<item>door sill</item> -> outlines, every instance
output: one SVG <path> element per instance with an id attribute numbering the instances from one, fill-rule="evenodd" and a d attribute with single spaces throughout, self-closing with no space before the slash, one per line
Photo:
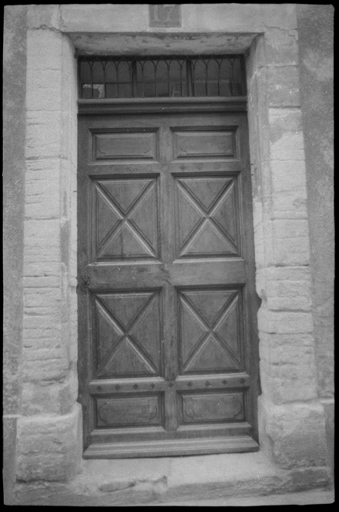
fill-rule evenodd
<path id="1" fill-rule="evenodd" d="M 212 454 L 250 452 L 259 451 L 259 445 L 249 436 L 233 436 L 228 438 L 222 437 L 189 439 L 161 440 L 146 442 L 95 443 L 90 445 L 85 451 L 83 455 L 84 459 L 107 459 L 120 458 L 153 457 L 184 456 Z"/>

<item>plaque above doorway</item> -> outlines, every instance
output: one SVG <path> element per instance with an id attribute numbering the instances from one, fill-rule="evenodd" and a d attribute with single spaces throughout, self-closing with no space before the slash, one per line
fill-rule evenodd
<path id="1" fill-rule="evenodd" d="M 150 27 L 181 27 L 181 4 L 149 4 L 149 23 Z"/>

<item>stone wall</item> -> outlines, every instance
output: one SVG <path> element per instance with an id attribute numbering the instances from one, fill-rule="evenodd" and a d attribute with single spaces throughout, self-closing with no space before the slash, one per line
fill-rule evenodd
<path id="1" fill-rule="evenodd" d="M 23 348 L 21 417 L 18 425 L 17 476 L 18 480 L 67 480 L 74 474 L 81 458 L 81 413 L 77 398 L 78 390 L 77 371 L 76 216 L 77 122 L 76 108 L 77 94 L 76 80 L 77 72 L 73 44 L 60 32 L 35 26 L 34 8 L 29 7 L 27 25 L 27 62 L 26 139 L 25 152 L 26 160 L 23 282 L 24 286 Z"/>
<path id="2" fill-rule="evenodd" d="M 329 451 L 332 468 L 334 453 L 334 364 L 334 325 L 333 321 L 334 305 L 334 222 L 333 201 L 334 197 L 333 176 L 334 161 L 333 156 L 333 25 L 334 8 L 329 5 L 298 5 L 297 12 L 298 16 L 301 104 L 306 155 L 307 198 L 310 239 L 310 260 L 312 271 L 312 311 L 313 315 L 318 392 L 326 413 Z"/>
<path id="3" fill-rule="evenodd" d="M 267 28 L 264 36 L 259 36 L 252 46 L 247 70 L 249 101 L 249 122 L 251 162 L 253 181 L 253 197 L 256 267 L 256 284 L 257 292 L 262 301 L 258 314 L 260 369 L 262 394 L 259 398 L 259 429 L 261 446 L 280 467 L 326 466 L 326 450 L 324 410 L 318 401 L 311 304 L 311 273 L 309 265 L 309 239 L 308 235 L 305 155 L 300 104 L 298 65 L 297 22 L 296 16 L 286 27 L 281 21 L 277 30 L 274 20 L 267 20 Z"/>
<path id="4" fill-rule="evenodd" d="M 302 10 L 301 25 L 302 45 L 299 50 L 296 8 L 295 4 L 182 4 L 182 27 L 153 30 L 148 27 L 148 5 L 74 5 L 32 5 L 27 8 L 18 6 L 6 8 L 5 58 L 5 217 L 5 326 L 7 333 L 5 397 L 9 490 L 15 476 L 20 482 L 72 480 L 81 462 L 82 450 L 81 410 L 77 400 L 77 308 L 76 287 L 77 233 L 76 218 L 77 120 L 76 116 L 77 82 L 75 51 L 141 53 L 145 51 L 158 53 L 196 51 L 208 46 L 209 51 L 246 51 L 249 101 L 249 121 L 256 263 L 256 286 L 261 302 L 258 318 L 261 386 L 262 392 L 259 402 L 259 433 L 261 449 L 279 468 L 327 472 L 324 406 L 320 399 L 328 399 L 332 360 L 327 309 L 319 307 L 326 288 L 317 286 L 324 274 L 319 241 L 313 224 L 321 229 L 328 215 L 330 198 L 323 207 L 321 191 L 329 191 L 330 160 L 326 161 L 329 133 L 323 113 L 323 150 L 321 157 L 312 150 L 310 128 L 318 114 L 301 94 L 299 80 L 310 79 L 317 93 L 318 108 L 322 108 L 321 98 L 328 85 L 328 73 L 325 68 L 326 84 L 314 74 L 312 62 L 330 53 L 329 47 L 307 55 L 308 27 L 316 25 L 321 33 L 328 22 L 325 14 L 318 26 L 312 10 Z M 326 177 L 319 178 L 313 161 L 324 167 Z M 299 54 L 302 58 L 302 73 L 299 77 Z M 322 213 L 319 219 L 311 197 Z M 330 283 L 330 273 L 325 274 L 326 283 Z M 19 65 L 10 66 L 14 58 Z"/>
<path id="5" fill-rule="evenodd" d="M 26 126 L 25 122 L 26 72 L 26 6 L 7 7 L 5 9 L 4 24 L 3 73 L 3 102 L 4 106 L 3 115 L 4 128 L 3 133 L 3 241 L 4 325 L 3 360 L 4 367 L 3 378 L 3 439 L 4 443 L 3 468 L 5 499 L 8 504 L 12 499 L 12 490 L 15 479 L 16 429 L 17 419 L 20 414 L 21 386 L 20 368 L 22 349 L 23 304 L 23 246 L 25 187 L 25 138 Z"/>

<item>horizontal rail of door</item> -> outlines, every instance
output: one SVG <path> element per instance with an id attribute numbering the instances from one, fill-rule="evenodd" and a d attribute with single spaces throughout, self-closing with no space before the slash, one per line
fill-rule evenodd
<path id="1" fill-rule="evenodd" d="M 96 428 L 90 433 L 91 443 L 118 443 L 132 441 L 136 438 L 140 441 L 146 441 L 150 439 L 155 440 L 185 439 L 189 440 L 192 435 L 199 440 L 206 439 L 206 425 L 180 425 L 176 431 L 166 431 L 160 426 L 129 428 L 102 428 L 104 429 Z M 250 435 L 252 428 L 248 421 L 240 422 L 218 424 L 208 424 L 209 437 L 213 438 L 217 436 L 221 436 L 225 437 L 229 436 Z"/>
<path id="2" fill-rule="evenodd" d="M 172 286 L 183 287 L 199 285 L 199 289 L 204 286 L 233 285 L 244 285 L 246 282 L 246 266 L 245 261 L 241 258 L 223 258 L 221 262 L 216 258 L 212 258 L 203 262 L 185 258 L 182 262 L 175 262 L 171 264 L 158 263 L 151 260 L 138 263 L 120 263 L 112 264 L 111 262 L 96 264 L 90 264 L 86 266 L 86 271 L 88 275 L 88 288 L 102 291 L 114 289 L 116 291 L 121 290 L 152 287 L 153 288 L 160 288 L 170 281 Z M 221 274 L 223 277 L 222 284 L 220 281 Z M 209 264 L 213 261 L 213 265 Z"/>
<path id="3" fill-rule="evenodd" d="M 109 114 L 133 114 L 172 113 L 188 113 L 204 112 L 208 113 L 221 112 L 246 112 L 247 108 L 247 98 L 243 96 L 238 97 L 226 98 L 214 97 L 216 98 L 168 98 L 159 100 L 158 98 L 146 99 L 122 99 L 78 100 L 78 115 L 84 115 Z"/>
<path id="4" fill-rule="evenodd" d="M 129 379 L 125 382 L 121 379 L 117 379 L 93 380 L 89 385 L 90 394 L 101 395 L 105 395 L 115 393 L 140 393 L 152 391 L 163 391 L 174 386 L 174 382 L 170 381 L 166 381 L 162 378 L 158 377 L 144 379 L 143 378 Z M 242 372 L 237 374 L 207 375 L 194 375 L 194 377 L 190 375 L 178 376 L 175 381 L 175 386 L 178 391 L 208 390 L 219 389 L 217 390 L 228 389 L 247 388 L 250 384 L 250 378 L 247 373 Z"/>

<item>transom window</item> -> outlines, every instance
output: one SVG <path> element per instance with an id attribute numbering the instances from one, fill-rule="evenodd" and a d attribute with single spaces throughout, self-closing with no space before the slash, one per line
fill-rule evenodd
<path id="1" fill-rule="evenodd" d="M 246 95 L 245 80 L 244 59 L 242 55 L 211 55 L 198 56 L 170 57 L 172 56 L 143 57 L 83 56 L 79 57 L 79 81 L 80 87 L 79 96 L 83 99 L 127 98 L 186 97 L 217 97 L 242 96 Z"/>

